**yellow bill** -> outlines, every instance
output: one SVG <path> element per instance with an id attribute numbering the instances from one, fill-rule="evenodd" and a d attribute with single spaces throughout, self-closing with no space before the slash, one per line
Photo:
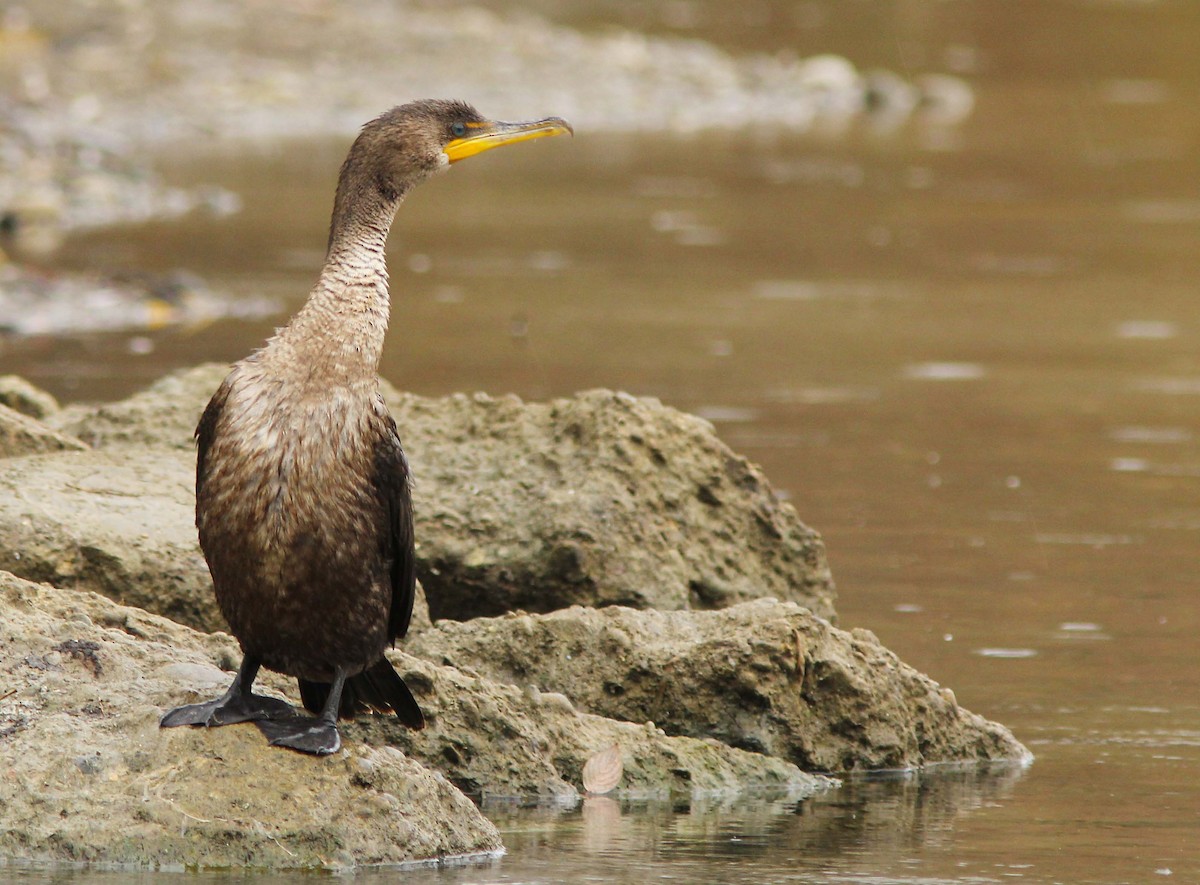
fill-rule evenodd
<path id="1" fill-rule="evenodd" d="M 490 149 L 533 139 L 573 133 L 572 127 L 563 119 L 555 117 L 530 122 L 512 123 L 489 121 L 466 123 L 467 131 L 463 136 L 453 139 L 443 149 L 451 164 Z"/>

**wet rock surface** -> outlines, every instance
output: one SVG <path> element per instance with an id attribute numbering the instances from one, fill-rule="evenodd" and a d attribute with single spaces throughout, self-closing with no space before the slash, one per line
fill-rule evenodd
<path id="1" fill-rule="evenodd" d="M 55 452 L 35 457 L 0 459 L 0 568 L 31 580 L 101 593 L 109 598 L 208 631 L 227 629 L 216 603 L 209 573 L 198 543 L 194 522 L 195 453 L 184 448 L 129 451 L 91 450 L 76 440 L 70 452 Z M 412 627 L 417 630 L 431 623 L 424 595 L 419 589 Z M 170 414 L 163 416 L 163 426 L 170 426 Z M 0 411 L 0 435 L 5 415 Z"/>
<path id="2" fill-rule="evenodd" d="M 123 401 L 95 405 L 75 404 L 64 407 L 46 422 L 59 431 L 79 438 L 95 448 L 118 450 L 130 447 L 161 448 L 191 453 L 195 451 L 195 429 L 204 407 L 229 371 L 229 365 L 208 364 L 168 375 Z M 192 462 L 192 483 L 194 487 L 194 456 Z"/>
<path id="3" fill-rule="evenodd" d="M 420 733 L 406 730 L 385 719 L 363 717 L 343 732 L 370 742 L 391 744 L 441 771 L 464 791 L 484 799 L 509 798 L 573 804 L 583 790 L 582 768 L 594 754 L 616 745 L 625 768 L 618 789 L 624 797 L 732 795 L 754 788 L 781 788 L 800 798 L 832 786 L 831 780 L 810 776 L 788 761 L 732 748 L 716 740 L 669 736 L 653 723 L 635 724 L 581 712 L 565 694 L 497 683 L 468 669 L 459 670 L 398 652 L 390 655 L 397 669 L 416 694 L 428 723 Z"/>
<path id="4" fill-rule="evenodd" d="M 473 668 L 486 678 L 565 693 L 588 712 L 637 722 L 651 720 L 671 734 L 715 737 L 727 744 L 791 760 L 809 771 L 846 771 L 921 767 L 938 762 L 1027 761 L 1029 753 L 1004 727 L 959 707 L 952 693 L 897 659 L 867 630 L 839 630 L 800 606 L 763 599 L 715 612 L 671 612 L 573 608 L 541 616 L 520 613 L 465 623 L 442 622 L 409 642 L 412 652 L 449 665 Z"/>
<path id="5" fill-rule="evenodd" d="M 500 836 L 475 805 L 442 776 L 392 748 L 349 743 L 346 751 L 321 760 L 271 748 L 253 725 L 208 729 L 159 729 L 162 711 L 180 701 L 185 683 L 203 694 L 219 693 L 230 676 L 213 665 L 236 661 L 236 646 L 228 636 L 199 634 L 165 619 L 120 606 L 93 594 L 40 587 L 0 572 L 0 800 L 5 826 L 0 829 L 0 855 L 36 861 L 84 861 L 152 867 L 206 867 L 333 868 L 498 851 Z M 263 682 L 277 690 L 283 681 L 269 676 Z"/>
<path id="6" fill-rule="evenodd" d="M 29 579 L 68 588 L 90 590 L 203 629 L 221 629 L 225 623 L 217 610 L 205 561 L 199 549 L 194 526 L 194 454 L 180 451 L 161 451 L 138 457 L 107 451 L 55 453 L 0 461 L 0 567 Z"/>
<path id="7" fill-rule="evenodd" d="M 482 396 L 429 399 L 388 391 L 386 395 L 400 428 L 414 473 L 419 575 L 429 594 L 432 618 L 466 618 L 521 608 L 546 611 L 574 604 L 620 604 L 668 609 L 720 607 L 764 595 L 792 599 L 832 618 L 834 589 L 819 535 L 800 521 L 792 505 L 778 501 L 761 471 L 722 444 L 706 422 L 649 401 L 600 390 L 542 405 Z M 31 459 L 17 466 L 0 461 L 0 487 L 14 490 L 7 503 L 0 498 L 0 566 L 34 579 L 59 582 L 84 570 L 60 566 L 75 561 L 81 535 L 105 554 L 113 569 L 89 574 L 81 585 L 210 630 L 220 625 L 206 588 L 209 579 L 193 534 L 194 423 L 228 367 L 206 366 L 172 375 L 125 401 L 96 407 L 69 406 L 49 419 L 54 427 L 95 447 L 94 457 Z M 126 538 L 138 539 L 162 564 L 173 563 L 170 582 L 158 581 L 153 570 L 118 565 L 128 558 Z M 108 515 L 115 509 L 139 515 L 137 525 L 109 531 Z M 64 506 L 48 505 L 44 515 L 26 499 L 56 496 L 64 488 Z M 93 502 L 82 476 L 105 476 Z M 94 530 L 83 527 L 93 514 L 98 520 Z M 178 593 L 174 602 L 155 598 Z"/>

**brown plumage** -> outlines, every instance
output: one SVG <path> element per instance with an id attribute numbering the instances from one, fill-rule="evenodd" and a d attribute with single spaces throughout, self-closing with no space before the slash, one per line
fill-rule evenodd
<path id="1" fill-rule="evenodd" d="M 303 309 L 260 350 L 235 365 L 206 408 L 197 428 L 197 527 L 220 607 L 244 652 L 243 665 L 227 693 L 213 701 L 176 708 L 163 717 L 162 725 L 221 725 L 254 720 L 274 743 L 311 753 L 331 753 L 341 746 L 335 720 L 368 711 L 391 712 L 413 729 L 424 725 L 420 708 L 383 653 L 408 628 L 414 596 L 413 523 L 408 468 L 395 425 L 379 393 L 377 371 L 389 317 L 389 296 L 384 247 L 395 212 L 411 188 L 455 161 L 496 146 L 571 131 L 557 118 L 519 124 L 494 123 L 462 102 L 420 101 L 395 108 L 364 126 L 340 171 L 325 265 Z M 304 717 L 282 701 L 252 694 L 252 684 L 260 666 L 298 677 L 303 704 L 319 717 Z"/>

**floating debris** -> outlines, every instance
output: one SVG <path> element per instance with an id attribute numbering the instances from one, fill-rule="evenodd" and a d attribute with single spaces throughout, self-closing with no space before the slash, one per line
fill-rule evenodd
<path id="1" fill-rule="evenodd" d="M 761 415 L 760 410 L 750 407 L 712 404 L 698 406 L 693 413 L 702 418 L 713 423 L 749 423 L 759 420 Z"/>
<path id="2" fill-rule="evenodd" d="M 1130 545 L 1139 543 L 1139 539 L 1129 535 L 1118 535 L 1098 533 L 1085 533 L 1081 534 L 1063 533 L 1037 533 L 1035 537 L 1035 542 L 1041 544 L 1063 545 L 1070 546 L 1084 546 L 1096 549 L 1101 549 L 1112 546 Z"/>
<path id="3" fill-rule="evenodd" d="M 1189 377 L 1167 376 L 1163 377 L 1140 379 L 1132 384 L 1133 389 L 1145 392 L 1159 393 L 1175 396 L 1189 396 L 1200 395 L 1200 377 Z"/>
<path id="4" fill-rule="evenodd" d="M 1147 224 L 1193 224 L 1200 220 L 1200 200 L 1168 198 L 1131 201 L 1123 205 L 1123 214 L 1132 221 Z"/>
<path id="5" fill-rule="evenodd" d="M 1193 434 L 1188 428 L 1167 426 L 1163 427 L 1151 427 L 1135 425 L 1117 428 L 1110 432 L 1110 437 L 1115 441 L 1127 443 L 1170 444 L 1177 444 L 1190 442 L 1193 438 Z"/>
<path id="6" fill-rule="evenodd" d="M 1130 457 L 1119 457 L 1111 459 L 1110 464 L 1110 469 L 1115 472 L 1124 472 L 1128 473 L 1137 472 L 1146 472 L 1150 470 L 1151 466 L 1150 462 L 1146 459 Z"/>
<path id="7" fill-rule="evenodd" d="M 772 401 L 787 404 L 812 405 L 823 405 L 874 402 L 880 398 L 881 392 L 878 388 L 862 387 L 801 387 L 799 388 L 775 388 L 767 391 L 767 398 Z"/>
<path id="8" fill-rule="evenodd" d="M 1066 622 L 1059 625 L 1055 638 L 1066 640 L 1110 640 L 1110 636 L 1103 632 L 1100 625 L 1092 622 Z"/>

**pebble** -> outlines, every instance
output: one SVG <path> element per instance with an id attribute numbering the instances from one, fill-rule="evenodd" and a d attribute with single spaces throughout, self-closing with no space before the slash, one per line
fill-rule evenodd
<path id="1" fill-rule="evenodd" d="M 540 705 L 549 709 L 556 710 L 567 713 L 575 713 L 575 707 L 569 698 L 564 694 L 557 692 L 541 692 L 538 700 Z"/>
<path id="2" fill-rule="evenodd" d="M 98 754 L 75 757 L 74 765 L 85 775 L 93 775 L 99 773 L 103 768 L 103 764 Z"/>

